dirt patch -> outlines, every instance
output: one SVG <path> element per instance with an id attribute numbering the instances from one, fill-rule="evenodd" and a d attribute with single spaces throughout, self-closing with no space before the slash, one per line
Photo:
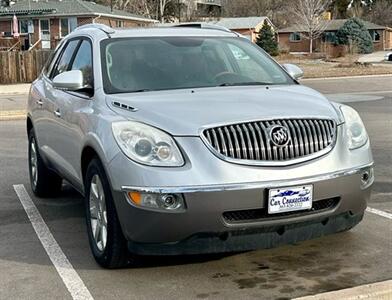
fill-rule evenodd
<path id="1" fill-rule="evenodd" d="M 361 64 L 356 62 L 356 57 L 348 57 L 331 60 L 317 59 L 312 59 L 302 56 L 285 55 L 277 58 L 277 61 L 281 64 L 289 63 L 298 65 L 304 72 L 304 78 L 319 78 L 330 77 L 351 76 L 374 75 L 392 74 L 392 64 Z"/>

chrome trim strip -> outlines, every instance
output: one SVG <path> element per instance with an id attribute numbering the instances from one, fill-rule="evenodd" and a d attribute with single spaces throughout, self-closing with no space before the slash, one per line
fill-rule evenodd
<path id="1" fill-rule="evenodd" d="M 335 179 L 340 177 L 354 175 L 362 172 L 374 166 L 372 163 L 358 167 L 329 173 L 322 175 L 306 177 L 300 179 L 290 180 L 279 180 L 267 182 L 234 183 L 230 184 L 205 185 L 185 186 L 181 186 L 177 187 L 173 186 L 163 187 L 148 187 L 126 186 L 122 186 L 122 191 L 136 191 L 150 193 L 173 193 L 171 194 L 184 193 L 209 192 L 217 192 L 237 190 L 262 189 L 269 188 L 286 187 L 291 186 L 308 184 L 328 180 Z"/>

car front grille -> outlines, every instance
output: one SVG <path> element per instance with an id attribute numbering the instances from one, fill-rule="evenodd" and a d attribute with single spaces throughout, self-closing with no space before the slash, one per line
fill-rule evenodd
<path id="1" fill-rule="evenodd" d="M 325 153 L 332 148 L 336 138 L 336 133 L 337 129 L 336 124 L 333 120 L 325 119 L 280 119 L 276 120 L 248 122 L 228 125 L 205 129 L 202 133 L 203 138 L 213 152 L 225 159 L 237 162 L 245 161 L 253 163 L 269 163 L 297 161 L 299 159 L 304 160 L 316 157 Z M 272 141 L 271 131 L 275 127 L 283 128 L 288 136 L 286 145 L 278 145 Z"/>
<path id="2" fill-rule="evenodd" d="M 312 214 L 333 209 L 337 206 L 340 200 L 340 197 L 331 198 L 317 201 L 314 201 L 311 209 L 303 211 L 296 211 L 274 214 L 268 214 L 268 209 L 266 208 L 245 210 L 232 211 L 224 212 L 223 215 L 224 220 L 228 223 L 235 223 L 252 222 L 261 221 L 267 219 L 277 219 L 289 217 L 299 216 Z"/>

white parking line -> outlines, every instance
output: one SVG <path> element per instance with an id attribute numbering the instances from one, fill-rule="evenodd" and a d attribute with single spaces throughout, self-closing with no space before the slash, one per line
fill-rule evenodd
<path id="1" fill-rule="evenodd" d="M 387 218 L 392 220 L 392 214 L 390 213 L 388 213 L 384 211 L 376 209 L 369 207 L 367 207 L 366 211 L 383 217 Z"/>
<path id="2" fill-rule="evenodd" d="M 37 208 L 28 194 L 23 184 L 13 185 L 15 191 L 40 241 L 53 264 L 71 295 L 74 300 L 89 300 L 93 298 L 89 291 L 63 252 L 44 221 Z"/>
<path id="3" fill-rule="evenodd" d="M 381 282 L 359 286 L 351 288 L 335 291 L 323 293 L 315 295 L 297 298 L 293 300 L 330 300 L 334 299 L 345 300 L 357 300 L 361 299 L 378 300 L 388 300 L 392 299 L 392 279 L 387 281 Z"/>

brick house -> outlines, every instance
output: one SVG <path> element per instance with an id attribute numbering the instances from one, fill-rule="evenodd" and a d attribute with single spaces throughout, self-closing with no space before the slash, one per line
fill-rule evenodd
<path id="1" fill-rule="evenodd" d="M 257 37 L 258 33 L 263 26 L 266 20 L 274 31 L 275 27 L 269 19 L 268 17 L 239 17 L 237 18 L 222 18 L 217 21 L 211 22 L 217 25 L 225 27 L 231 30 L 239 33 L 249 38 L 249 40 L 255 42 Z"/>
<path id="2" fill-rule="evenodd" d="M 97 4 L 93 2 L 80 0 L 18 0 L 13 6 L 0 8 L 0 48 L 8 49 L 13 45 L 20 40 L 20 48 L 26 50 L 32 47 L 40 49 L 53 49 L 63 37 L 72 31 L 78 26 L 90 23 L 102 23 L 114 27 L 128 27 L 147 26 L 157 21 L 119 10 L 113 10 L 109 7 Z M 20 38 L 18 39 L 13 38 L 12 30 L 13 18 L 14 15 L 18 18 Z"/>
<path id="3" fill-rule="evenodd" d="M 310 49 L 310 41 L 302 36 L 307 33 L 303 28 L 301 29 L 296 26 L 292 26 L 279 30 L 278 31 L 279 45 L 281 49 L 286 49 L 290 52 L 304 53 L 308 53 Z M 375 24 L 365 21 L 363 21 L 373 39 L 374 47 L 374 51 L 381 51 L 389 49 L 392 49 L 392 29 L 387 27 Z M 337 31 L 343 26 L 347 19 L 338 19 L 334 20 L 326 20 L 327 23 L 323 36 L 313 42 L 313 50 L 316 52 L 325 52 L 326 47 L 329 45 L 333 45 Z"/>

